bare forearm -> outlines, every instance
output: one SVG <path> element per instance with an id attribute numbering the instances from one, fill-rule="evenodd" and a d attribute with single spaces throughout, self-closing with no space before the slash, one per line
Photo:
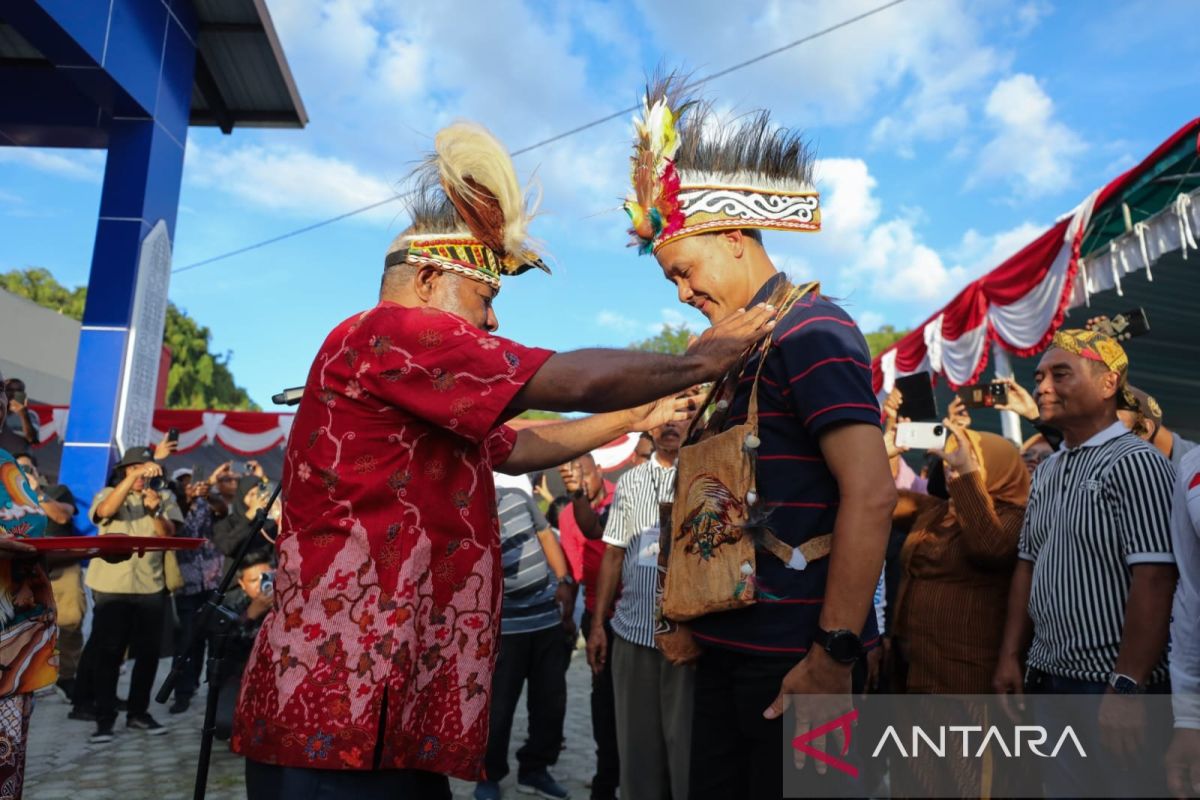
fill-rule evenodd
<path id="1" fill-rule="evenodd" d="M 691 355 L 675 356 L 626 350 L 589 349 L 556 354 L 546 362 L 514 398 L 512 409 L 528 410 L 607 412 L 637 406 L 718 377 L 719 365 L 706 357 Z"/>
<path id="2" fill-rule="evenodd" d="M 1167 645 L 1172 604 L 1177 574 L 1174 565 L 1145 564 L 1131 567 L 1132 575 L 1119 654 L 1114 668 L 1116 672 L 1126 675 L 1143 684 L 1161 660 Z"/>
<path id="3" fill-rule="evenodd" d="M 118 514 L 136 479 L 128 476 L 118 484 L 102 503 L 97 506 L 95 514 L 100 519 L 106 520 L 114 518 Z"/>
<path id="4" fill-rule="evenodd" d="M 1028 607 L 1032 582 L 1032 562 L 1020 558 L 1014 570 L 1009 593 L 1005 627 L 1000 652 L 1001 658 L 1013 658 L 1020 660 L 1026 651 L 1032 638 L 1033 630 L 1032 620 L 1029 616 Z"/>
<path id="5" fill-rule="evenodd" d="M 595 415 L 582 419 L 525 429 L 518 432 L 516 443 L 510 456 L 498 469 L 505 474 L 518 475 L 551 468 L 565 463 L 613 440 L 627 432 L 632 422 L 628 412 L 621 411 Z"/>
<path id="6" fill-rule="evenodd" d="M 590 540 L 597 540 L 602 538 L 604 531 L 599 518 L 586 495 L 572 497 L 572 505 L 576 523 L 585 537 Z"/>
<path id="7" fill-rule="evenodd" d="M 175 527 L 172 521 L 166 518 L 161 516 L 154 519 L 156 535 L 160 537 L 171 537 L 174 535 Z"/>
<path id="8" fill-rule="evenodd" d="M 553 532 L 548 529 L 538 533 L 538 538 L 550 568 L 558 580 L 562 580 L 563 576 L 569 573 L 570 569 L 560 545 Z"/>
<path id="9" fill-rule="evenodd" d="M 51 500 L 39 501 L 40 506 L 50 520 L 58 524 L 66 524 L 72 519 L 74 507 Z"/>
<path id="10" fill-rule="evenodd" d="M 848 422 L 821 435 L 819 444 L 826 463 L 838 484 L 839 508 L 834 527 L 825 599 L 819 622 L 824 630 L 846 629 L 859 632 L 872 612 L 874 595 L 882 567 L 897 497 L 882 439 L 874 426 Z"/>
<path id="11" fill-rule="evenodd" d="M 593 627 L 602 625 L 607 618 L 615 597 L 625 553 L 621 548 L 608 544 L 603 557 L 597 582 L 597 594 L 593 617 Z"/>

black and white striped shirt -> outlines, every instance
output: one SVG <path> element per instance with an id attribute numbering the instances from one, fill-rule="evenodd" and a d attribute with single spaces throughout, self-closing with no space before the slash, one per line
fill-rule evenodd
<path id="1" fill-rule="evenodd" d="M 626 550 L 622 570 L 622 586 L 611 623 L 615 633 L 627 641 L 647 647 L 654 647 L 654 617 L 659 545 L 659 503 L 673 501 L 676 469 L 663 467 L 656 457 L 626 472 L 618 481 L 614 500 L 603 538 L 604 543 Z"/>
<path id="2" fill-rule="evenodd" d="M 1127 431 L 1119 421 L 1076 448 L 1059 450 L 1036 469 L 1019 546 L 1019 557 L 1034 563 L 1029 612 L 1034 624 L 1034 638 L 1028 657 L 1029 666 L 1050 674 L 1086 681 L 1105 682 L 1115 665 L 1121 641 L 1133 565 L 1174 562 L 1169 531 L 1174 473 L 1169 462 L 1153 447 Z M 1155 683 L 1166 677 L 1166 655 L 1148 680 Z"/>

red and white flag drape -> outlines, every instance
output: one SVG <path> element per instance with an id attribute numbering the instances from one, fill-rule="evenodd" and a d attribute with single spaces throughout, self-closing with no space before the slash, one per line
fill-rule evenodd
<path id="1" fill-rule="evenodd" d="M 1087 302 L 1088 293 L 1119 286 L 1120 273 L 1149 267 L 1152 260 L 1146 241 L 1152 227 L 1142 222 L 1129 236 L 1129 247 L 1139 246 L 1144 263 L 1132 265 L 1117 246 L 1097 260 L 1112 274 L 1081 274 L 1080 247 L 1093 211 L 1131 184 L 1180 143 L 1190 138 L 1200 153 L 1200 117 L 1184 126 L 1139 164 L 1089 196 L 1083 203 L 1035 240 L 983 277 L 970 283 L 944 307 L 873 361 L 874 390 L 878 393 L 890 391 L 896 377 L 924 371 L 943 375 L 953 387 L 978 382 L 988 363 L 989 345 L 994 343 L 1017 357 L 1029 357 L 1045 349 L 1069 309 Z M 1181 195 L 1182 200 L 1162 214 L 1178 217 L 1178 237 L 1171 236 L 1177 221 L 1163 216 L 1158 252 L 1196 246 L 1190 226 L 1200 208 L 1193 208 L 1188 195 Z"/>

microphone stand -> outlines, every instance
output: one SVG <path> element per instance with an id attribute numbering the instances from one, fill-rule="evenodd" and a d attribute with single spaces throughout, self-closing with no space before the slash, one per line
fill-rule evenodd
<path id="1" fill-rule="evenodd" d="M 259 509 L 251 523 L 249 533 L 240 545 L 224 575 L 218 588 L 210 593 L 204 604 L 196 611 L 194 624 L 183 650 L 183 656 L 176 661 L 154 699 L 159 703 L 166 703 L 192 657 L 192 647 L 197 637 L 210 634 L 207 662 L 207 674 L 208 686 L 205 713 L 193 795 L 194 800 L 204 800 L 214 737 L 216 728 L 216 717 L 228 642 L 239 619 L 238 615 L 222 603 L 245 557 L 267 521 L 267 510 L 273 507 L 281 492 L 282 482 L 278 482 L 265 507 Z"/>

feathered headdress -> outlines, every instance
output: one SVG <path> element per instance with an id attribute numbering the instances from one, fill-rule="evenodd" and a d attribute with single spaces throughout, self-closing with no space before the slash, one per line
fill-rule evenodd
<path id="1" fill-rule="evenodd" d="M 385 265 L 402 262 L 434 266 L 470 277 L 499 288 L 501 275 L 518 275 L 534 267 L 550 272 L 527 235 L 535 204 L 521 187 L 507 149 L 488 131 L 478 123 L 458 122 L 443 129 L 435 135 L 435 149 L 414 172 L 409 203 L 412 224 L 397 249 L 386 258 Z"/>
<path id="2" fill-rule="evenodd" d="M 624 206 L 632 222 L 633 243 L 643 253 L 654 252 L 669 241 L 698 233 L 741 228 L 814 231 L 820 230 L 819 196 L 812 184 L 812 153 L 799 132 L 772 125 L 768 111 L 757 111 L 728 123 L 719 121 L 709 105 L 685 98 L 685 88 L 678 76 L 670 75 L 647 88 L 641 117 L 636 119 L 631 192 Z"/>

